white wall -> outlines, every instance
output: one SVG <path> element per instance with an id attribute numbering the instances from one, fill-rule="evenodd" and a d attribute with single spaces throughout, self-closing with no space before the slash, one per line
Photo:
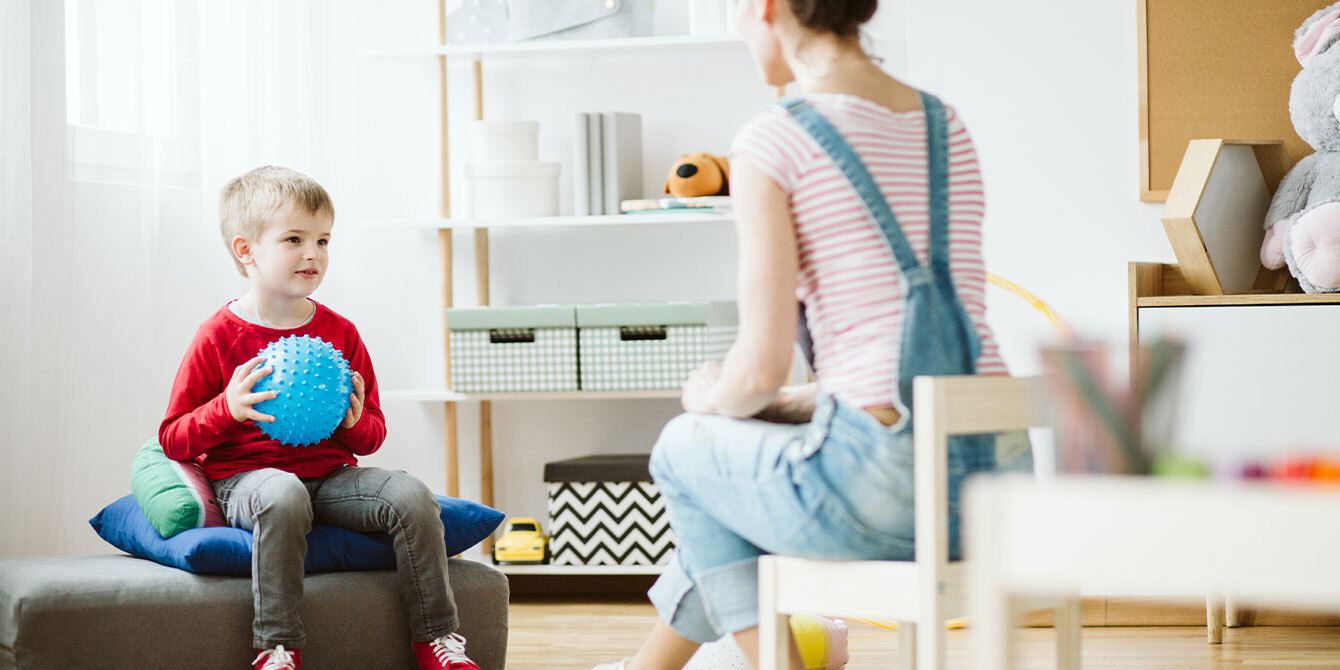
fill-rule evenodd
<path id="1" fill-rule="evenodd" d="M 988 189 L 987 265 L 1046 300 L 1071 325 L 1116 341 L 1126 333 L 1125 261 L 1171 259 L 1154 207 L 1136 202 L 1135 3 L 1121 0 L 1079 3 L 1045 0 L 1010 3 L 963 0 L 887 1 L 871 27 L 888 69 L 959 107 L 977 141 Z M 435 43 L 433 3 L 379 7 L 349 1 L 324 5 L 309 29 L 318 46 L 311 89 L 311 123 L 293 128 L 311 148 L 308 170 L 329 188 L 338 209 L 331 272 L 316 297 L 356 321 L 367 342 L 384 389 L 443 385 L 436 232 L 361 226 L 360 220 L 436 216 L 438 159 L 436 67 L 432 59 L 373 61 L 357 58 L 358 48 Z M 157 426 L 177 362 L 195 326 L 226 298 L 235 278 L 194 276 L 174 265 L 159 281 L 181 283 L 150 344 L 104 355 L 125 357 L 114 365 L 77 353 L 99 344 L 94 312 L 63 315 L 59 307 L 76 291 L 62 277 L 85 264 L 91 276 L 115 276 L 116 256 L 83 247 L 74 258 L 61 254 L 73 227 L 35 232 L 29 255 L 31 282 L 31 350 L 24 352 L 23 329 L 3 330 L 6 366 L 31 353 L 31 364 L 16 365 L 21 381 L 31 368 L 33 401 L 0 407 L 0 424 L 21 426 L 3 438 L 8 467 L 0 468 L 0 488 L 27 491 L 16 521 L 10 495 L 0 528 L 0 555 L 107 551 L 85 523 L 110 498 L 127 492 L 129 456 Z M 772 95 L 757 79 L 743 47 L 700 52 L 500 59 L 485 62 L 485 117 L 541 121 L 541 158 L 571 165 L 568 131 L 573 111 L 631 110 L 644 114 L 646 186 L 654 186 L 677 154 L 700 150 L 725 152 L 733 130 Z M 730 229 L 701 226 L 642 230 L 497 231 L 493 235 L 493 303 L 733 297 L 734 235 Z M 495 403 L 494 434 L 497 505 L 510 514 L 544 516 L 543 462 L 587 453 L 647 451 L 664 421 L 678 412 L 675 400 L 651 401 Z M 364 463 L 404 468 L 444 490 L 442 405 L 386 400 L 390 434 L 385 448 Z M 1037 369 L 1032 351 L 1050 333 L 1043 319 L 1016 297 L 991 292 L 992 319 L 1010 365 L 1022 373 Z M 453 158 L 459 166 L 466 152 L 464 124 L 471 116 L 468 62 L 452 65 Z M 478 496 L 477 405 L 461 405 L 462 496 Z M 468 233 L 457 235 L 456 305 L 474 304 L 472 241 Z M 198 260 L 203 237 L 184 233 L 165 237 L 164 254 Z M 134 287 L 122 287 L 126 310 L 108 309 L 102 315 L 118 328 L 137 328 Z M 120 196 L 108 188 L 80 207 L 105 209 L 113 226 Z M 190 202 L 164 202 L 164 210 L 202 227 Z M 34 59 L 34 83 L 60 72 L 49 60 Z M 59 142 L 60 128 L 42 126 L 35 142 Z M 202 272 L 231 272 L 221 250 Z M 34 171 L 50 188 L 59 165 Z M 684 1 L 660 0 L 668 18 Z M 122 395 L 122 403 L 102 400 L 99 389 Z M 56 223 L 69 213 L 36 211 Z M 200 186 L 210 199 L 222 182 Z M 667 18 L 660 27 L 671 32 L 677 19 Z"/>
<path id="2" fill-rule="evenodd" d="M 1138 203 L 1138 164 L 1136 3 L 1129 0 L 992 2 L 988 0 L 908 0 L 906 19 L 909 82 L 943 96 L 961 111 L 980 153 L 987 195 L 986 240 L 987 268 L 1034 292 L 1077 332 L 1124 343 L 1127 325 L 1127 261 L 1174 261 L 1159 219 L 1161 205 Z M 992 319 L 1007 359 L 1016 373 L 1037 372 L 1036 345 L 1051 334 L 1028 305 L 998 292 L 991 296 Z"/>

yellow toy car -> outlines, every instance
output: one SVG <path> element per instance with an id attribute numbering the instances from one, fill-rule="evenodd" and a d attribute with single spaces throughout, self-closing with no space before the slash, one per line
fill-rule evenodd
<path id="1" fill-rule="evenodd" d="M 506 563 L 513 564 L 547 564 L 550 560 L 550 550 L 547 536 L 543 534 L 539 523 L 534 518 L 517 518 L 510 519 L 506 526 L 506 530 L 493 546 L 492 559 L 494 564 Z"/>

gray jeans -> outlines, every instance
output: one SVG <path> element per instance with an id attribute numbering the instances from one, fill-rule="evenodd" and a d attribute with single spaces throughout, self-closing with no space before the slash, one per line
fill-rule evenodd
<path id="1" fill-rule="evenodd" d="M 413 640 L 429 641 L 458 630 L 457 609 L 447 576 L 447 558 L 439 506 L 425 484 L 404 472 L 362 467 L 344 467 L 323 478 L 304 478 L 276 469 L 252 470 L 213 482 L 215 494 L 231 526 L 253 531 L 252 569 L 254 606 L 253 643 L 257 649 L 272 648 L 279 644 L 300 649 L 305 643 L 305 633 L 298 611 L 303 592 L 304 560 L 307 548 L 306 536 L 313 522 L 338 526 L 360 532 L 387 531 L 392 537 L 402 594 Z"/>

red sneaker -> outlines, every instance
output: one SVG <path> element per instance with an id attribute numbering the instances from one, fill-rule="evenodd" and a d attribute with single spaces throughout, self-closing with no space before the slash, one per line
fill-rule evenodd
<path id="1" fill-rule="evenodd" d="M 479 666 L 468 658 L 465 653 L 465 638 L 459 634 L 453 633 L 429 642 L 412 641 L 412 646 L 417 663 L 420 670 L 480 670 Z"/>
<path id="2" fill-rule="evenodd" d="M 300 650 L 296 649 L 288 650 L 281 644 L 271 649 L 261 650 L 253 663 L 254 670 L 299 670 L 301 663 Z"/>

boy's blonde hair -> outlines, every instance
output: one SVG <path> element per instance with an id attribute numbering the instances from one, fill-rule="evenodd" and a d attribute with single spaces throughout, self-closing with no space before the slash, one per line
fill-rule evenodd
<path id="1" fill-rule="evenodd" d="M 334 217 L 333 204 L 326 190 L 315 180 L 295 170 L 276 166 L 263 166 L 249 171 L 229 181 L 221 190 L 219 206 L 221 232 L 230 256 L 245 277 L 245 270 L 232 251 L 232 239 L 239 235 L 252 242 L 260 237 L 274 213 L 288 203 L 312 215 L 325 214 Z"/>

